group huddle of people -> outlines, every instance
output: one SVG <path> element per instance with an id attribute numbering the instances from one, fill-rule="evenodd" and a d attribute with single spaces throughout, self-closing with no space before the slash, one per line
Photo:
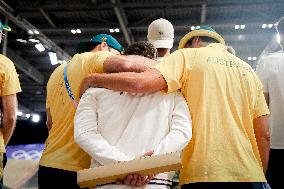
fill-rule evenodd
<path id="1" fill-rule="evenodd" d="M 179 174 L 179 187 L 191 189 L 259 189 L 267 187 L 267 179 L 274 189 L 282 177 L 275 175 L 274 167 L 281 169 L 282 163 L 270 167 L 269 157 L 270 145 L 270 136 L 268 116 L 270 112 L 267 104 L 269 87 L 262 84 L 264 76 L 260 79 L 250 65 L 236 56 L 234 50 L 227 46 L 222 36 L 209 26 L 202 26 L 186 34 L 179 42 L 178 50 L 171 53 L 174 40 L 174 26 L 167 20 L 162 18 L 153 21 L 148 28 L 148 41 L 135 42 L 125 50 L 113 36 L 106 34 L 97 34 L 88 42 L 83 42 L 78 45 L 77 52 L 70 61 L 57 67 L 50 77 L 47 86 L 46 110 L 49 133 L 39 165 L 38 179 L 39 189 L 61 188 L 68 189 L 80 188 L 77 184 L 77 171 L 84 169 L 150 156 L 169 153 L 177 151 L 181 153 L 182 168 Z M 170 188 L 173 184 L 174 171 L 155 175 L 143 176 L 134 173 L 116 182 L 99 186 L 95 188 L 144 188 L 155 189 Z M 283 18 L 277 24 L 279 35 L 284 36 Z M 260 66 L 257 73 L 265 73 L 265 69 Z M 265 176 L 267 168 L 270 174 Z M 283 65 L 279 69 L 283 71 Z"/>

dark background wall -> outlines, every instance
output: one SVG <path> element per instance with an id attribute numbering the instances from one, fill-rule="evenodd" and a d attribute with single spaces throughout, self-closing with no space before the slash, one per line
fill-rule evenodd
<path id="1" fill-rule="evenodd" d="M 48 135 L 48 131 L 46 125 L 45 126 L 46 119 L 46 115 L 45 113 L 41 113 L 40 116 L 40 121 L 36 123 L 32 122 L 31 117 L 29 119 L 25 120 L 18 120 L 16 126 L 16 128 L 11 139 L 9 143 L 9 145 L 25 144 L 44 143 Z"/>

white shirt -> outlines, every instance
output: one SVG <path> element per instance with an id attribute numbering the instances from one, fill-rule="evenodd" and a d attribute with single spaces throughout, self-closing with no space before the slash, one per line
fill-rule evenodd
<path id="1" fill-rule="evenodd" d="M 92 167 L 114 163 L 120 161 L 126 161 L 141 157 L 145 153 L 154 149 L 154 155 L 159 154 L 163 154 L 182 150 L 190 140 L 192 135 L 192 128 L 190 114 L 186 102 L 181 94 L 177 92 L 172 94 L 164 95 L 159 92 L 147 95 L 139 94 L 134 95 L 125 93 L 114 92 L 103 88 L 96 89 L 92 88 L 87 90 L 81 99 L 75 115 L 74 134 L 75 141 L 88 153 L 93 157 Z M 172 180 L 173 174 L 166 174 L 164 173 L 157 176 L 159 179 Z M 102 188 L 130 188 L 129 186 L 121 185 L 106 185 Z M 165 188 L 165 186 L 153 185 L 147 185 L 146 188 Z"/>
<path id="2" fill-rule="evenodd" d="M 262 59 L 260 61 L 257 67 L 256 72 L 261 80 L 263 85 L 263 89 L 264 93 L 269 93 L 269 98 L 270 120 L 271 146 L 272 149 L 284 149 L 284 51 L 278 51 L 280 52 L 273 53 Z"/>

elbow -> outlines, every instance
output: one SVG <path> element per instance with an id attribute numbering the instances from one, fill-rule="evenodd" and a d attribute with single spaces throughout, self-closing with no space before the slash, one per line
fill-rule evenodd
<path id="1" fill-rule="evenodd" d="M 123 62 L 121 62 L 117 65 L 118 67 L 118 71 L 121 72 L 127 72 L 131 71 L 131 64 Z"/>
<path id="2" fill-rule="evenodd" d="M 186 136 L 187 142 L 187 143 L 191 141 L 192 137 L 192 132 L 191 132 Z"/>
<path id="3" fill-rule="evenodd" d="M 80 146 L 82 149 L 84 146 L 84 145 L 86 137 L 84 134 L 86 133 L 84 132 L 79 131 L 81 130 L 76 130 L 76 127 L 75 127 L 73 136 L 74 138 L 74 142 Z"/>
<path id="4" fill-rule="evenodd" d="M 185 145 L 183 146 L 189 145 L 187 144 L 191 141 L 192 137 L 192 132 L 191 131 L 189 132 L 184 135 L 185 141 Z"/>
<path id="5" fill-rule="evenodd" d="M 270 143 L 271 138 L 270 137 L 270 132 L 268 131 L 264 133 L 263 138 L 265 141 Z"/>
<path id="6" fill-rule="evenodd" d="M 192 131 L 193 130 L 189 129 L 185 131 L 183 135 L 184 137 L 184 147 L 188 145 L 192 138 Z"/>
<path id="7" fill-rule="evenodd" d="M 191 141 L 192 137 L 192 124 L 190 123 L 186 123 L 188 122 L 184 123 L 184 125 L 187 127 L 184 128 L 183 135 L 185 139 L 187 142 L 187 143 Z"/>
<path id="8" fill-rule="evenodd" d="M 17 118 L 16 114 L 14 115 L 15 114 L 5 115 L 5 114 L 4 112 L 3 121 L 3 122 L 8 123 L 10 125 L 16 123 Z"/>
<path id="9" fill-rule="evenodd" d="M 136 93 L 144 93 L 145 91 L 145 86 L 143 82 L 142 83 L 140 82 L 136 82 L 132 84 L 133 92 Z"/>
<path id="10" fill-rule="evenodd" d="M 182 144 L 180 149 L 178 150 L 181 151 L 188 145 L 192 138 L 192 131 L 189 129 L 188 129 L 183 131 L 181 136 L 180 139 L 180 140 Z"/>
<path id="11" fill-rule="evenodd" d="M 76 130 L 76 126 L 73 128 L 75 128 L 74 131 L 74 139 L 75 143 L 79 144 L 81 140 L 81 136 L 79 132 Z"/>
<path id="12" fill-rule="evenodd" d="M 74 132 L 74 140 L 76 144 L 80 145 L 81 138 L 80 135 L 79 135 Z"/>
<path id="13" fill-rule="evenodd" d="M 138 74 L 139 75 L 134 76 L 133 81 L 132 79 L 130 86 L 131 84 L 131 88 L 134 90 L 131 92 L 136 93 L 141 93 L 152 92 L 148 90 L 149 88 L 147 82 L 143 77 Z"/>

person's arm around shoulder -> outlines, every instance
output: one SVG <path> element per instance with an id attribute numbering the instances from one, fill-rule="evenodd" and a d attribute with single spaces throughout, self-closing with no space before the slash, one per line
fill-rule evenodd
<path id="1" fill-rule="evenodd" d="M 127 72 L 143 72 L 147 70 L 151 67 L 158 63 L 157 62 L 157 61 L 147 58 L 140 56 L 130 55 L 126 56 L 122 55 L 115 55 L 108 57 L 104 62 L 103 67 L 104 73 L 108 73 Z"/>
<path id="2" fill-rule="evenodd" d="M 98 129 L 98 124 L 97 97 L 99 94 L 98 90 L 105 90 L 103 89 L 89 89 L 82 97 L 77 108 L 74 121 L 74 138 L 76 143 L 93 158 L 101 164 L 103 165 L 113 163 L 120 161 L 126 161 L 134 159 L 134 157 L 130 157 L 126 155 L 119 150 L 114 146 L 110 145 L 106 139 L 102 136 Z"/>
<path id="3" fill-rule="evenodd" d="M 185 59 L 182 51 L 176 51 L 162 61 L 157 64 L 154 68 L 148 69 L 142 73 L 124 72 L 120 73 L 104 74 L 94 74 L 87 76 L 81 85 L 80 90 L 80 95 L 82 95 L 86 89 L 93 86 L 96 87 L 101 87 L 109 89 L 116 91 L 121 91 L 133 93 L 148 93 L 155 92 L 161 90 L 172 92 L 178 90 L 181 86 L 181 78 L 184 73 L 185 69 Z M 153 61 L 145 58 L 146 62 Z M 127 57 L 123 57 L 127 59 L 130 57 L 126 56 Z"/>
<path id="4" fill-rule="evenodd" d="M 2 130 L 5 146 L 7 145 L 12 135 L 16 125 L 17 113 L 17 99 L 16 94 L 12 94 L 12 95 L 3 96 L 2 98 L 3 114 Z"/>
<path id="5" fill-rule="evenodd" d="M 268 116 L 266 114 L 265 116 L 261 116 L 254 119 L 253 122 L 254 130 L 257 143 L 261 159 L 264 173 L 266 172 L 269 158 L 270 144 L 270 136 L 268 120 Z"/>
<path id="6" fill-rule="evenodd" d="M 129 55 L 130 56 L 121 55 L 114 55 L 111 53 L 107 51 L 99 51 L 97 52 L 91 52 L 83 53 L 78 55 L 78 54 L 74 57 L 74 61 L 81 61 L 85 62 L 86 66 L 87 72 L 92 73 L 103 73 L 101 72 L 107 73 L 128 72 L 141 72 L 145 71 L 158 62 L 155 61 L 141 56 Z"/>
<path id="7" fill-rule="evenodd" d="M 174 107 L 170 124 L 170 131 L 168 134 L 161 142 L 154 151 L 154 154 L 163 154 L 177 151 L 181 151 L 190 141 L 192 136 L 192 123 L 190 113 L 186 102 L 183 96 L 178 92 L 174 95 Z"/>
<path id="8" fill-rule="evenodd" d="M 80 97 L 89 87 L 101 87 L 113 90 L 114 91 L 122 91 L 132 93 L 147 93 L 156 92 L 162 90 L 166 90 L 167 84 L 162 74 L 158 70 L 154 69 L 150 69 L 146 71 L 141 73 L 128 72 L 108 74 L 93 74 L 86 77 L 82 83 L 80 87 Z"/>

